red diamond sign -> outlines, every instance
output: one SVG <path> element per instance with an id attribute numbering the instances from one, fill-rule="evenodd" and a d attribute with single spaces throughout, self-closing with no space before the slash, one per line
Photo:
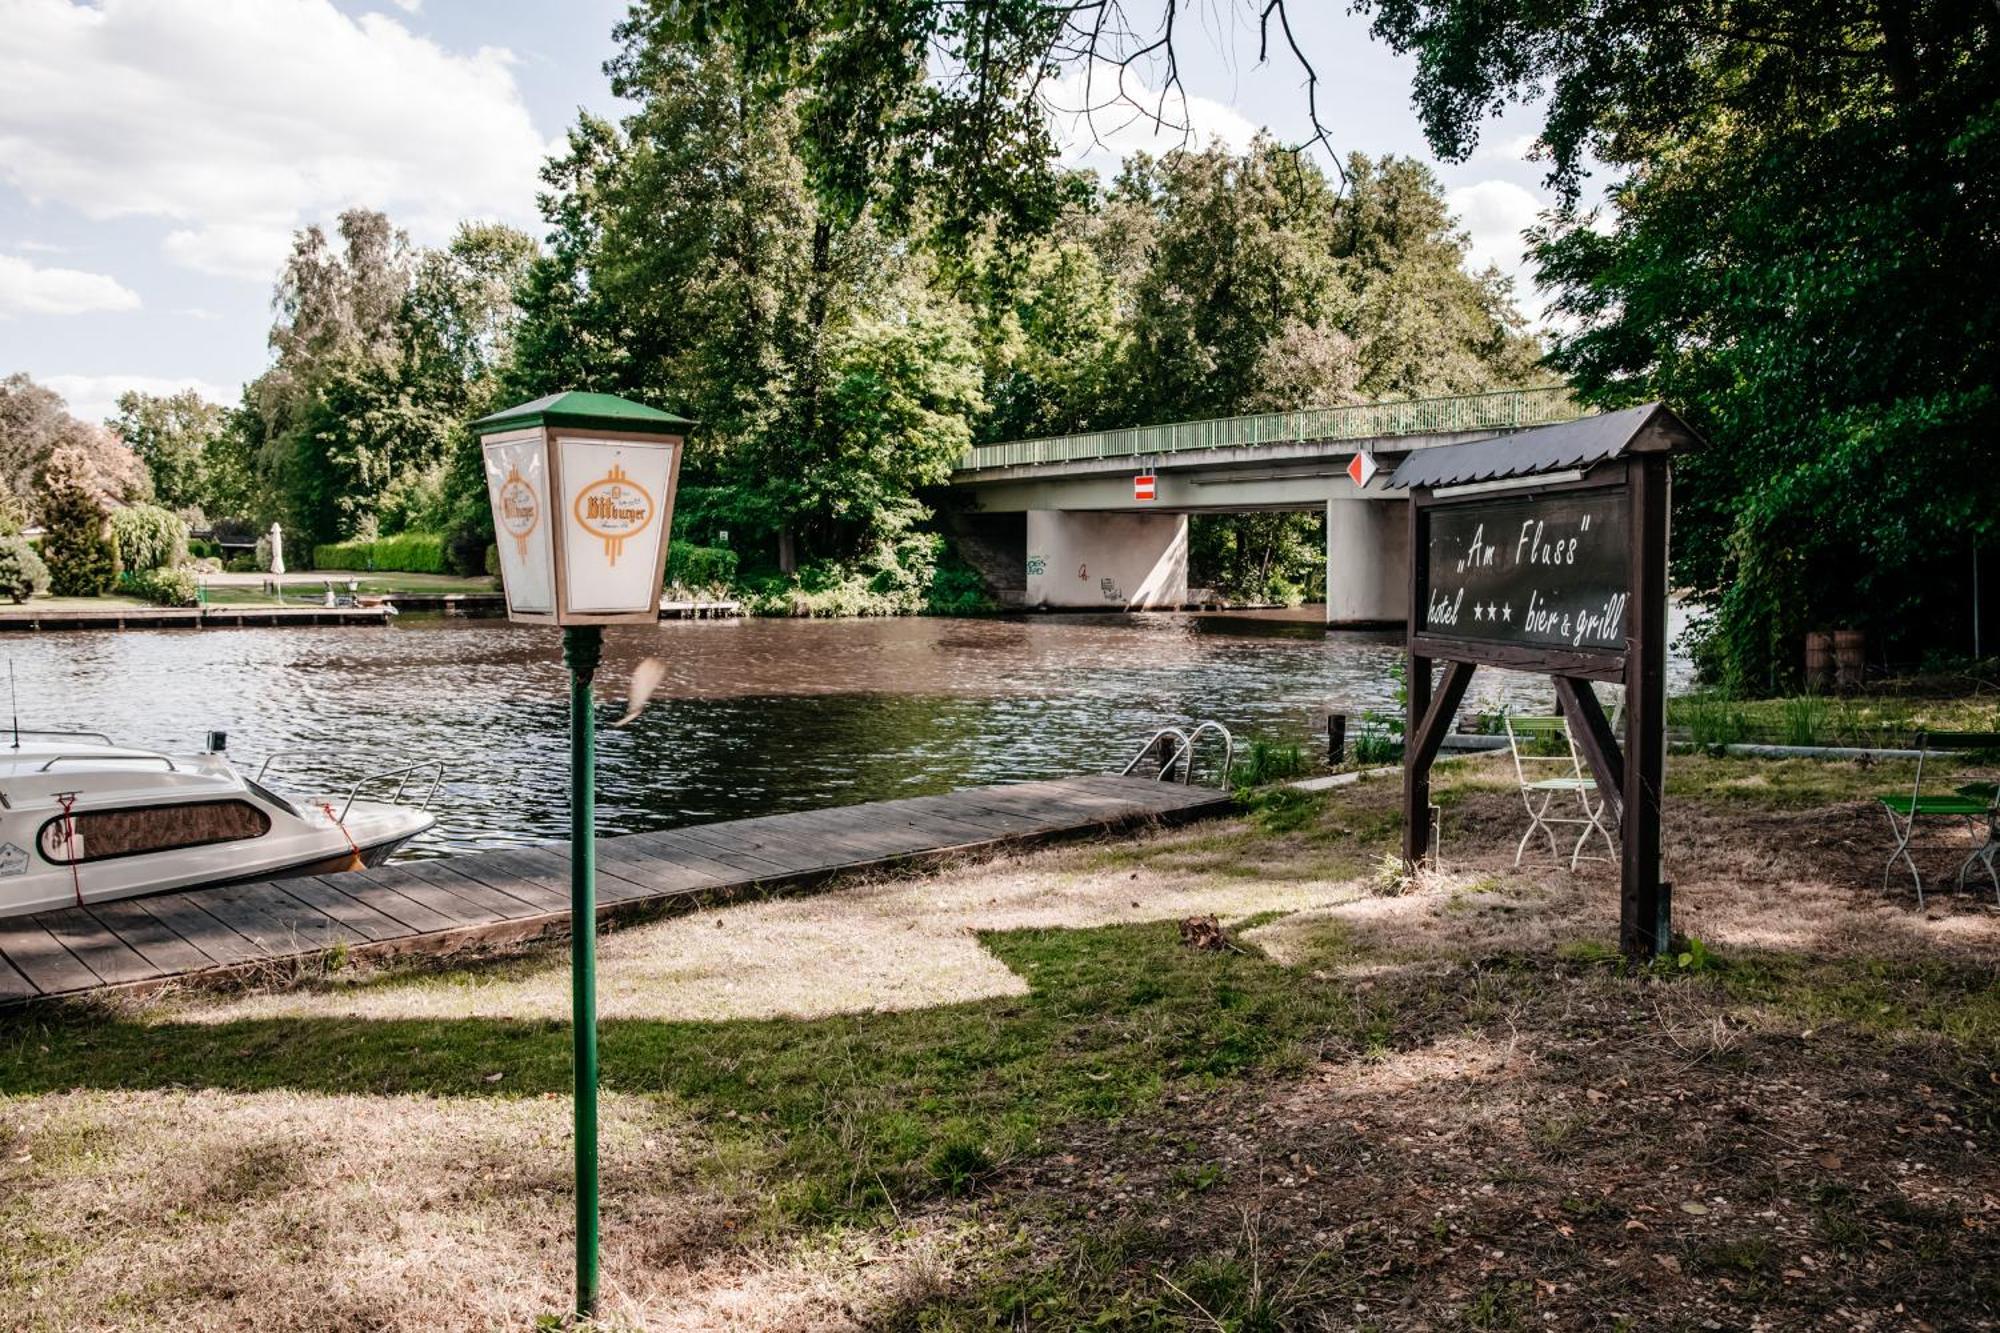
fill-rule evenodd
<path id="1" fill-rule="evenodd" d="M 1135 501 L 1153 501 L 1155 497 L 1155 476 L 1149 473 L 1136 475 L 1133 484 Z"/>
<path id="2" fill-rule="evenodd" d="M 1358 452 L 1345 470 L 1356 486 L 1365 488 L 1379 469 L 1376 461 L 1370 453 Z"/>

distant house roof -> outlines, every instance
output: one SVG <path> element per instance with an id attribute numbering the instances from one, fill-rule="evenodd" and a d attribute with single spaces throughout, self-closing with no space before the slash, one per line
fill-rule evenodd
<path id="1" fill-rule="evenodd" d="M 1473 442 L 1418 450 L 1407 456 L 1387 483 L 1390 488 L 1435 488 L 1579 469 L 1632 454 L 1677 451 L 1702 444 L 1700 437 L 1671 409 L 1657 402 L 1565 423 L 1528 429 Z"/>
<path id="2" fill-rule="evenodd" d="M 609 430 L 673 432 L 673 428 L 696 425 L 692 420 L 609 394 L 570 391 L 550 395 L 483 416 L 471 423 L 476 434 L 485 435 L 507 430 L 546 426 Z"/>

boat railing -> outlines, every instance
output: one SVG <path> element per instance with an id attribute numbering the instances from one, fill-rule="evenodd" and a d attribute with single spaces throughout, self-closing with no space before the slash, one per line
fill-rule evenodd
<path id="1" fill-rule="evenodd" d="M 96 731 L 32 728 L 23 728 L 13 733 L 17 738 L 21 736 L 70 740 L 86 740 L 110 747 L 115 742 L 107 735 Z"/>
<path id="2" fill-rule="evenodd" d="M 178 767 L 169 756 L 154 754 L 60 754 L 52 757 L 40 767 L 39 772 L 49 772 L 60 764 L 75 762 L 120 763 L 159 762 L 169 771 L 179 772 Z"/>
<path id="3" fill-rule="evenodd" d="M 427 810 L 442 784 L 443 761 L 438 759 L 417 761 L 366 775 L 355 782 L 347 794 L 336 819 L 343 824 L 352 806 L 363 791 L 379 786 L 386 786 L 392 778 L 395 783 L 393 794 L 389 798 L 391 804 L 401 804 L 414 779 L 421 786 L 422 780 L 417 774 L 428 772 L 429 782 L 417 809 Z"/>

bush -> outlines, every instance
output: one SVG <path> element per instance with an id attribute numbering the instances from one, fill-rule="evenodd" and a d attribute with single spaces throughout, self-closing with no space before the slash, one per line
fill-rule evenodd
<path id="1" fill-rule="evenodd" d="M 485 548 L 483 564 L 484 572 L 489 576 L 498 578 L 501 572 L 500 559 L 497 544 L 488 544 Z"/>
<path id="2" fill-rule="evenodd" d="M 40 555 L 26 539 L 18 536 L 0 537 L 0 595 L 9 596 L 16 603 L 22 603 L 32 596 L 47 595 L 50 585 L 50 572 Z"/>
<path id="3" fill-rule="evenodd" d="M 388 571 L 427 573 L 447 572 L 447 540 L 442 534 L 409 532 L 370 541 L 353 541 L 320 545 L 313 549 L 313 568 L 324 570 Z"/>
<path id="4" fill-rule="evenodd" d="M 927 591 L 923 610 L 925 614 L 945 616 L 987 613 L 998 609 L 982 576 L 954 553 L 948 553 L 938 564 Z"/>
<path id="5" fill-rule="evenodd" d="M 224 566 L 228 572 L 243 573 L 264 572 L 254 553 L 243 553 L 229 558 Z"/>
<path id="6" fill-rule="evenodd" d="M 729 548 L 701 546 L 688 541 L 675 540 L 670 542 L 665 580 L 666 586 L 700 590 L 726 590 L 735 583 L 739 563 L 737 554 Z"/>
<path id="7" fill-rule="evenodd" d="M 1307 766 L 1301 745 L 1277 743 L 1257 738 L 1251 740 L 1245 758 L 1238 762 L 1230 778 L 1232 786 L 1251 787 L 1298 778 Z"/>
<path id="8" fill-rule="evenodd" d="M 194 572 L 184 567 L 159 567 L 144 571 L 130 579 L 130 588 L 133 594 L 155 605 L 171 607 L 190 607 L 198 603 L 198 584 Z"/>
<path id="9" fill-rule="evenodd" d="M 198 538 L 190 538 L 187 543 L 187 553 L 192 558 L 209 558 L 218 560 L 222 558 L 222 548 L 214 541 Z"/>
<path id="10" fill-rule="evenodd" d="M 84 481 L 80 463 L 59 450 L 45 470 L 42 510 L 45 529 L 42 552 L 50 572 L 52 592 L 60 596 L 100 596 L 112 590 L 120 571 L 120 555 L 103 506 Z"/>
<path id="11" fill-rule="evenodd" d="M 110 527 L 124 563 L 129 570 L 151 570 L 178 565 L 189 555 L 188 526 L 177 514 L 156 505 L 139 504 L 113 511 L 110 517 Z"/>

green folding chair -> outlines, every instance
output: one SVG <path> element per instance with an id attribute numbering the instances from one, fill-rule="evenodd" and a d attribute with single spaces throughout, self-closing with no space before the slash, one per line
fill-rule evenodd
<path id="1" fill-rule="evenodd" d="M 1972 732 L 1928 732 L 1917 735 L 1918 762 L 1911 791 L 1881 794 L 1877 798 L 1890 824 L 1895 845 L 1885 865 L 1881 886 L 1885 892 L 1899 860 L 1911 875 L 1920 909 L 1924 904 L 1924 885 L 1920 869 L 1910 851 L 1920 820 L 1960 821 L 1974 843 L 1971 851 L 1959 866 L 1958 883 L 1962 890 L 1973 865 L 1983 865 L 1995 886 L 1996 902 L 2000 902 L 2000 871 L 1995 864 L 1996 852 L 2000 852 L 2000 783 L 1969 783 L 1952 792 L 1924 794 L 1923 779 L 1928 754 L 1934 751 L 1959 752 L 2000 752 L 2000 734 Z"/>
<path id="2" fill-rule="evenodd" d="M 1576 826 L 1580 829 L 1568 859 L 1573 872 L 1581 860 L 1619 860 L 1606 823 L 1607 804 L 1594 778 L 1586 773 L 1581 753 L 1564 717 L 1507 717 L 1503 718 L 1518 781 L 1530 824 L 1517 847 L 1515 866 L 1520 866 L 1527 846 L 1538 831 L 1546 837 L 1553 860 L 1562 860 L 1553 825 Z M 1602 837 L 1608 856 L 1583 854 L 1593 832 Z M 1566 796 L 1575 797 L 1575 814 L 1558 813 L 1570 809 Z"/>

